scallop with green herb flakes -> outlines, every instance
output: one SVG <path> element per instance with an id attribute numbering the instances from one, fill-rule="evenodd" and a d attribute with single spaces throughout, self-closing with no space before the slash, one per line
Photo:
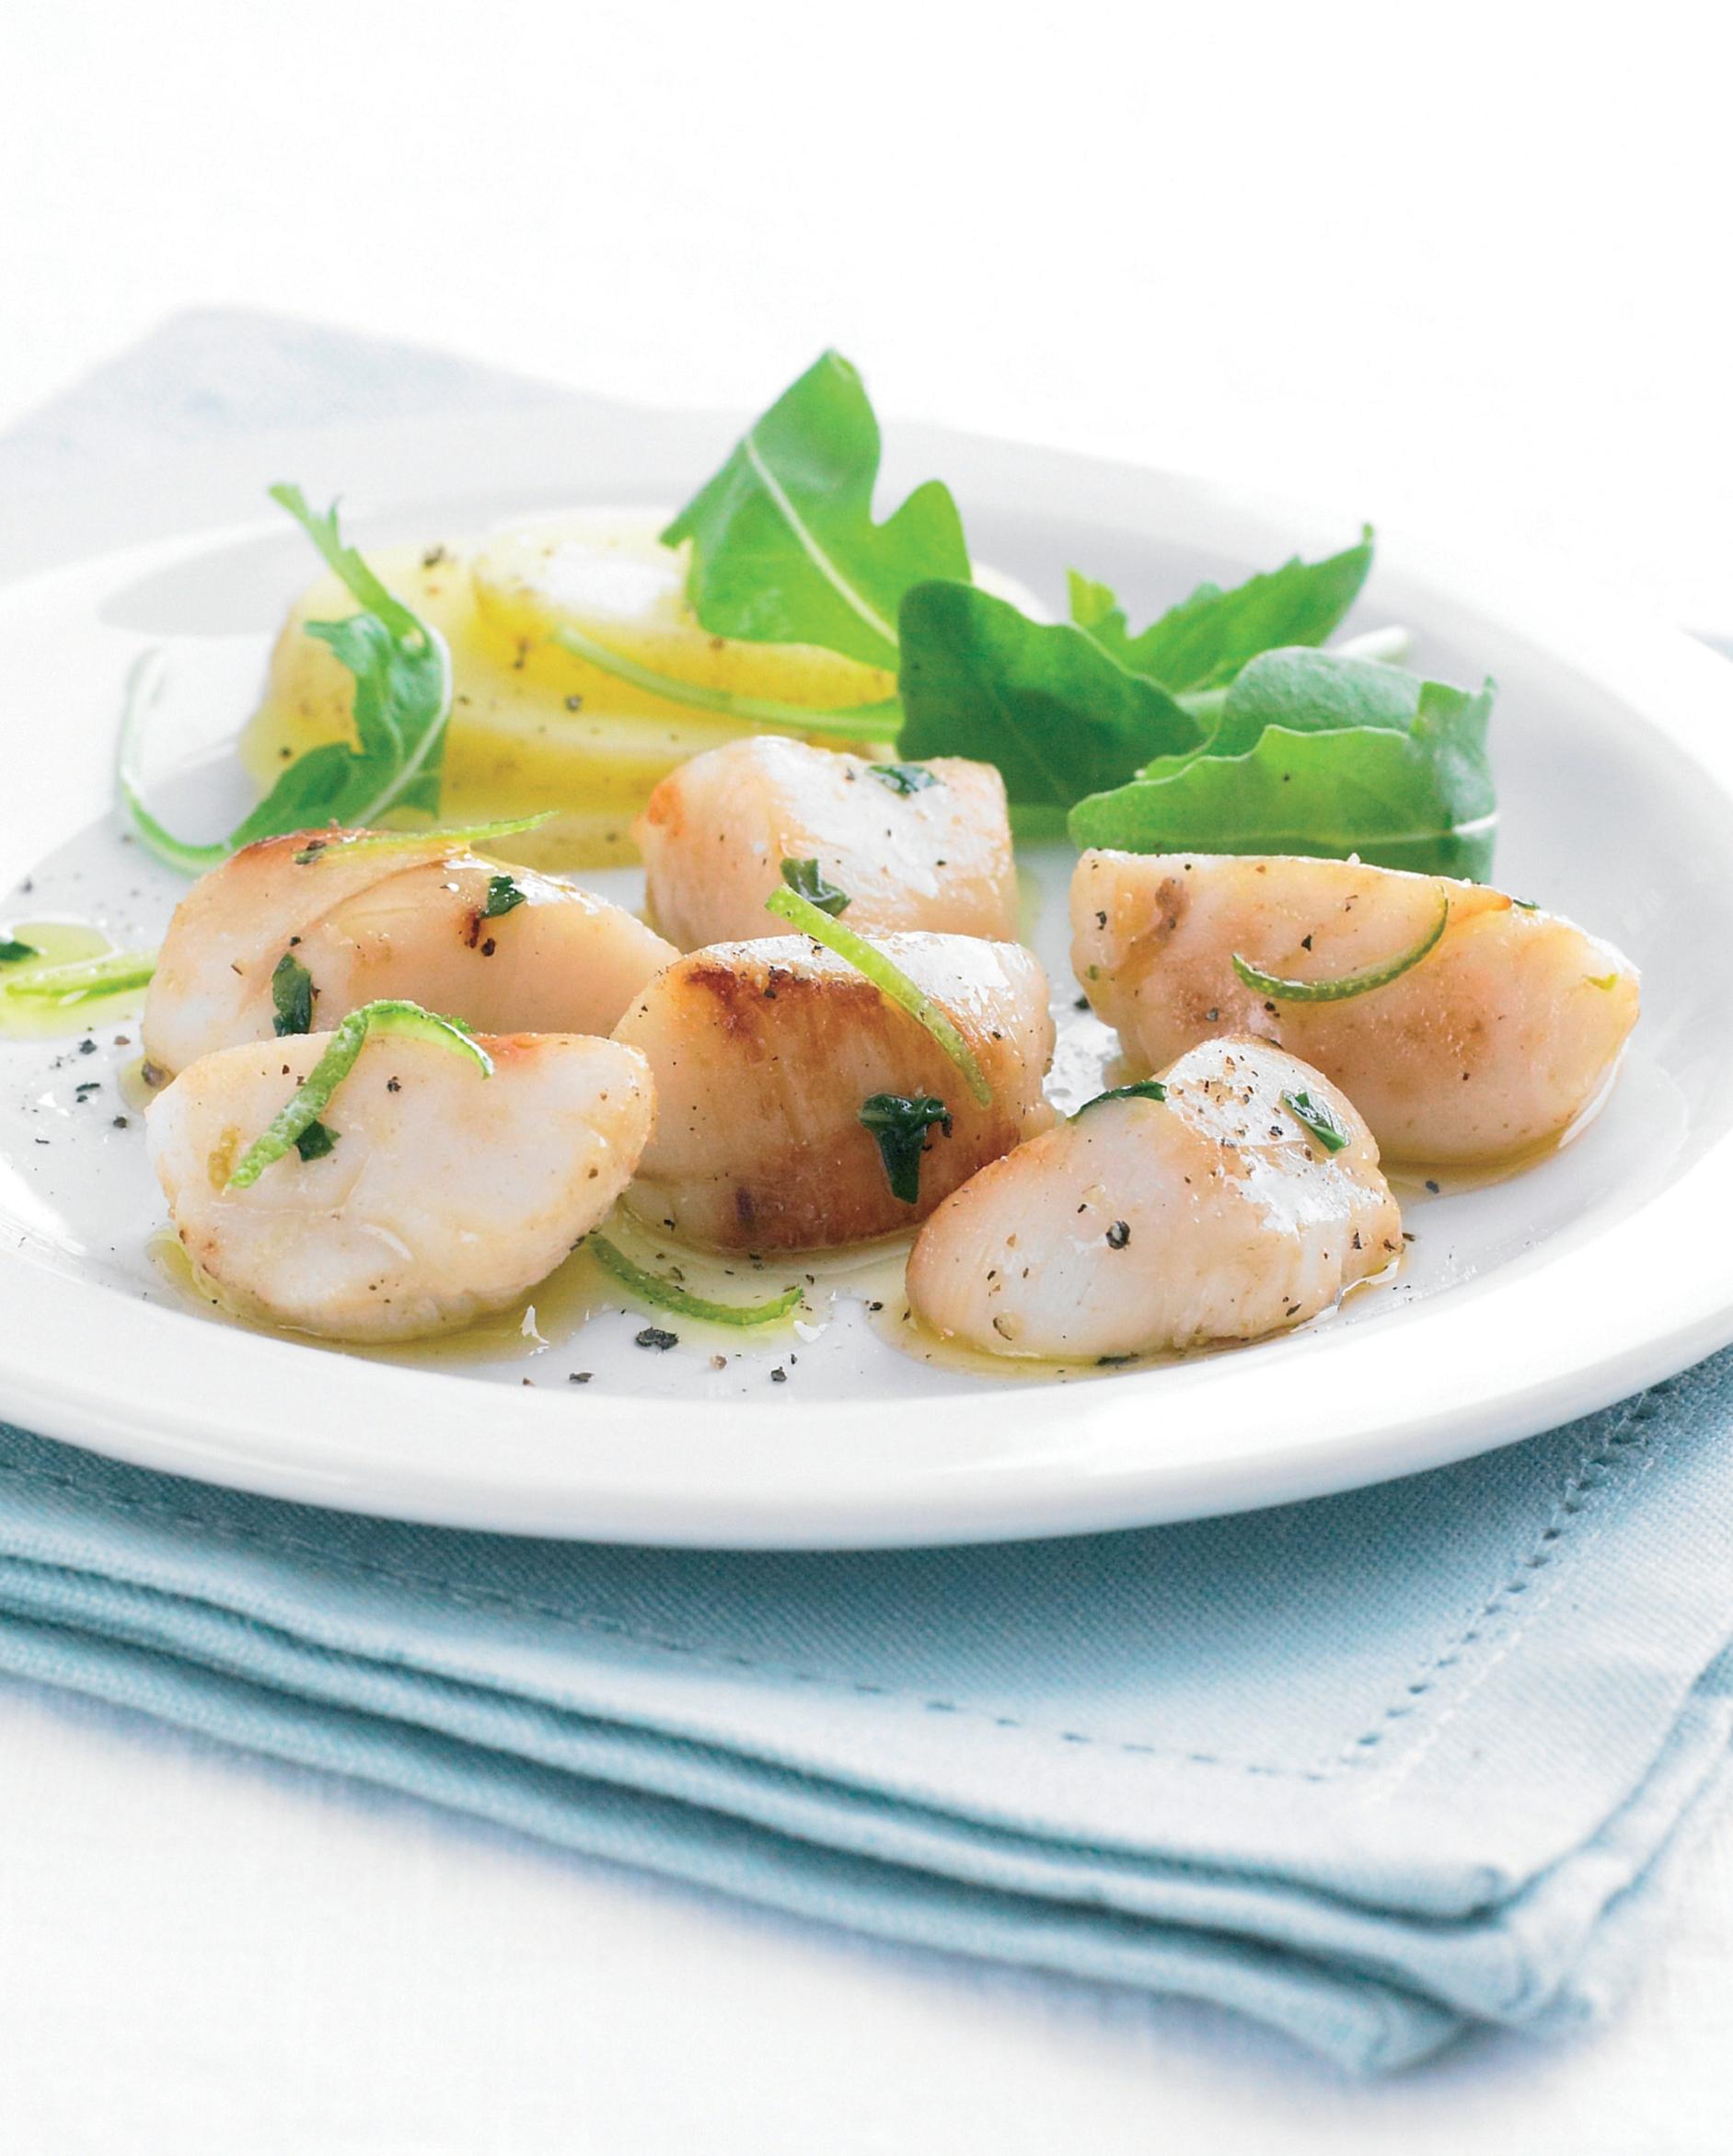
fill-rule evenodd
<path id="1" fill-rule="evenodd" d="M 1143 855 L 1096 851 L 1083 854 L 1072 880 L 1073 966 L 1097 1014 L 1117 1029 L 1132 1063 L 1151 1070 L 1211 1036 L 1248 1033 L 1288 1048 L 1349 1094 L 1386 1153 L 1408 1160 L 1473 1164 L 1512 1158 L 1562 1135 L 1605 1088 L 1639 1013 L 1638 974 L 1618 951 L 1565 920 L 1485 886 L 1341 861 L 1294 856 Z"/>
<path id="2" fill-rule="evenodd" d="M 947 757 L 918 764 L 883 761 L 763 735 L 697 756 L 659 782 L 633 832 L 645 861 L 650 910 L 662 932 L 687 948 L 761 933 L 763 903 L 780 880 L 784 858 L 814 860 L 824 877 L 848 893 L 850 925 L 867 931 L 920 930 L 1003 938 L 1016 933 L 1018 892 L 1003 780 L 991 764 Z"/>
<path id="3" fill-rule="evenodd" d="M 1233 1037 L 1203 1044 L 1172 1065 L 1158 1088 L 1120 1088 L 984 1169 L 945 1200 L 920 1231 L 907 1273 L 910 1308 L 933 1332 L 993 1354 L 1089 1362 L 1252 1339 L 1302 1323 L 1332 1306 L 1350 1284 L 1385 1269 L 1402 1251 L 1400 1214 L 1379 1167 L 1378 1147 L 1350 1102 L 1314 1071 L 1262 1041 Z"/>
<path id="4" fill-rule="evenodd" d="M 800 935 L 719 945 L 688 956 L 657 976 L 615 1033 L 646 1055 L 657 1083 L 658 1125 L 627 1202 L 644 1220 L 701 1246 L 748 1250 L 831 1247 L 909 1228 L 969 1174 L 1053 1120 L 1041 1089 L 1055 1038 L 1045 976 L 1034 956 L 1017 945 L 965 937 L 907 933 L 875 938 L 869 951 L 927 1013 L 917 1016 L 848 958 Z M 880 1142 L 884 1103 L 891 1097 L 921 1112 L 925 1150 L 888 1168 Z"/>
<path id="5" fill-rule="evenodd" d="M 560 1264 L 575 1242 L 601 1221 L 630 1177 L 653 1126 L 653 1090 L 642 1057 L 610 1041 L 567 1035 L 468 1036 L 421 1013 L 427 1025 L 409 1034 L 366 1029 L 352 1060 L 331 1081 L 333 1033 L 308 1034 L 228 1048 L 194 1062 L 153 1103 L 146 1120 L 151 1155 L 179 1235 L 194 1265 L 237 1314 L 323 1337 L 363 1343 L 410 1339 L 452 1329 L 517 1301 Z M 297 1131 L 283 1119 L 311 1090 L 313 1114 Z"/>
<path id="6" fill-rule="evenodd" d="M 607 1034 L 645 981 L 676 953 L 632 914 L 580 888 L 474 852 L 461 835 L 329 831 L 294 833 L 248 847 L 202 877 L 175 910 L 144 1016 L 144 1049 L 152 1062 L 172 1072 L 215 1049 L 298 1028 L 284 1014 L 301 1013 L 315 1026 L 331 1026 L 347 1012 L 380 996 L 408 997 L 490 1030 Z"/>

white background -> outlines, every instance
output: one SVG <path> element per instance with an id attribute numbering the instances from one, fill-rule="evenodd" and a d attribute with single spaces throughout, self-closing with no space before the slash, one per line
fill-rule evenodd
<path id="1" fill-rule="evenodd" d="M 0 17 L 0 427 L 185 307 L 254 306 L 442 345 L 580 388 L 685 404 L 760 404 L 827 342 L 861 362 L 883 410 L 1222 475 L 1452 539 L 1522 539 L 1693 625 L 1733 631 L 1733 436 L 1729 433 L 1727 71 L 1704 8 L 1647 7 L 1594 29 L 1589 9 L 923 6 L 619 5 L 605 0 L 236 5 L 234 0 L 16 1 Z M 1452 2150 L 1497 2142 L 1550 2156 L 1707 2156 L 1733 2145 L 1733 1832 L 1723 1832 L 1642 1997 L 1614 2031 L 1564 2055 L 1490 2038 L 1395 2086 L 1346 2088 L 1280 2046 L 1207 2014 L 851 1944 L 217 1752 L 18 1687 L 0 1697 L 0 2142 L 9 2150 L 396 2156 L 396 2151 L 1138 2150 Z"/>

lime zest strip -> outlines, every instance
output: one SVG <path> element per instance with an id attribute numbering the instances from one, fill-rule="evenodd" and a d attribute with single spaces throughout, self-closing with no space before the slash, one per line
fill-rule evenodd
<path id="1" fill-rule="evenodd" d="M 591 1234 L 584 1246 L 591 1250 L 605 1271 L 653 1307 L 700 1320 L 740 1327 L 748 1327 L 775 1322 L 791 1315 L 803 1302 L 803 1289 L 795 1284 L 769 1301 L 749 1304 L 721 1304 L 692 1294 L 666 1278 L 639 1266 L 603 1235 Z"/>
<path id="2" fill-rule="evenodd" d="M 1161 1080 L 1151 1078 L 1104 1090 L 1084 1102 L 1067 1119 L 1073 1123 L 1090 1110 L 1111 1102 L 1135 1098 L 1147 1099 L 1159 1103 L 1165 1102 L 1168 1096 L 1167 1087 Z"/>
<path id="3" fill-rule="evenodd" d="M 741 695 L 663 675 L 565 625 L 549 632 L 552 642 L 604 672 L 648 692 L 760 729 L 806 735 L 828 734 L 850 740 L 894 741 L 904 721 L 900 701 L 893 699 L 872 703 L 827 709 Z"/>
<path id="4" fill-rule="evenodd" d="M 464 826 L 385 831 L 350 831 L 334 829 L 329 837 L 315 836 L 293 856 L 296 864 L 307 864 L 333 855 L 346 855 L 357 852 L 413 851 L 432 845 L 456 851 L 538 829 L 551 819 L 555 812 L 549 810 L 531 816 Z"/>
<path id="5" fill-rule="evenodd" d="M 1444 934 L 1450 917 L 1449 893 L 1443 893 L 1436 920 L 1419 942 L 1392 959 L 1335 979 L 1304 981 L 1285 979 L 1264 972 L 1237 953 L 1230 956 L 1234 971 L 1243 984 L 1263 996 L 1295 1003 L 1318 1003 L 1346 1001 L 1387 986 L 1421 963 L 1433 951 Z"/>
<path id="6" fill-rule="evenodd" d="M 985 1107 L 993 1098 L 990 1085 L 976 1056 L 949 1015 L 881 950 L 787 887 L 775 890 L 766 901 L 766 908 L 834 953 L 865 977 L 887 999 L 896 1003 L 922 1026 L 962 1072 L 975 1101 Z"/>
<path id="7" fill-rule="evenodd" d="M 468 1057 L 485 1079 L 493 1075 L 493 1061 L 460 1023 L 440 1016 L 406 1000 L 382 999 L 349 1012 L 335 1029 L 325 1050 L 290 1100 L 248 1150 L 229 1177 L 225 1188 L 232 1190 L 251 1187 L 268 1167 L 287 1154 L 329 1106 L 336 1091 L 352 1069 L 370 1032 L 376 1030 L 434 1043 Z"/>
<path id="8" fill-rule="evenodd" d="M 73 1004 L 129 992 L 147 986 L 156 972 L 157 959 L 155 952 L 111 952 L 95 958 L 51 966 L 29 967 L 0 982 L 0 1000 L 40 1001 Z"/>

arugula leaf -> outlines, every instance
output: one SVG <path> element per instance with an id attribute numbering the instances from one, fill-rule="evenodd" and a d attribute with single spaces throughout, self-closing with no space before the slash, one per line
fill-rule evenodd
<path id="1" fill-rule="evenodd" d="M 1473 696 L 1441 683 L 1413 682 L 1416 709 L 1407 732 L 1373 724 L 1309 733 L 1297 724 L 1266 725 L 1252 748 L 1235 756 L 1201 755 L 1154 765 L 1144 778 L 1078 803 L 1068 825 L 1074 843 L 1140 852 L 1196 851 L 1359 857 L 1382 865 L 1483 880 L 1490 869 L 1496 817 L 1485 737 L 1494 693 L 1490 682 Z"/>
<path id="2" fill-rule="evenodd" d="M 1299 559 L 1228 589 L 1207 582 L 1134 637 L 1110 587 L 1070 572 L 1071 618 L 1127 670 L 1148 676 L 1175 693 L 1220 686 L 1257 654 L 1281 645 L 1321 645 L 1346 616 L 1369 571 L 1373 556 L 1371 527 L 1366 527 L 1359 545 L 1311 564 Z"/>
<path id="3" fill-rule="evenodd" d="M 660 535 L 665 545 L 693 542 L 687 595 L 701 625 L 712 633 L 748 641 L 815 644 L 880 668 L 896 667 L 898 607 L 908 586 L 928 578 L 970 579 L 970 564 L 958 514 L 948 490 L 936 481 L 923 484 L 882 525 L 872 520 L 872 499 L 881 458 L 880 428 L 855 367 L 835 352 L 827 352 L 753 424 L 718 471 Z"/>
<path id="4" fill-rule="evenodd" d="M 1124 782 L 1152 758 L 1186 752 L 1201 745 L 1204 731 L 1197 720 L 1155 682 L 1124 669 L 1085 632 L 1072 624 L 1036 624 L 1007 602 L 964 584 L 931 581 L 915 585 L 903 601 L 901 688 L 906 717 L 898 751 L 912 760 L 945 753 L 997 763 L 1013 802 L 1067 807 L 1080 797 Z"/>
<path id="5" fill-rule="evenodd" d="M 122 805 L 138 836 L 157 857 L 189 873 L 201 873 L 248 843 L 324 824 L 366 825 L 397 809 L 436 813 L 452 693 L 450 656 L 442 635 L 387 591 L 356 551 L 341 540 L 335 505 L 321 516 L 310 511 L 298 487 L 279 484 L 269 493 L 301 526 L 363 609 L 344 620 L 306 623 L 306 633 L 325 643 L 354 678 L 354 744 L 325 743 L 289 765 L 268 794 L 225 840 L 207 844 L 179 840 L 145 808 L 136 777 L 137 739 L 145 701 L 134 695 L 122 732 L 117 776 Z"/>
<path id="6" fill-rule="evenodd" d="M 858 1120 L 874 1135 L 893 1196 L 911 1206 L 919 1200 L 919 1164 L 926 1148 L 928 1130 L 937 1123 L 949 1137 L 953 1120 L 943 1101 L 934 1096 L 902 1096 L 882 1093 L 864 1099 L 858 1113 Z"/>
<path id="7" fill-rule="evenodd" d="M 274 1036 L 279 1037 L 305 1035 L 312 1030 L 314 988 L 309 971 L 287 950 L 278 961 L 272 977 Z"/>
<path id="8" fill-rule="evenodd" d="M 833 885 L 823 875 L 816 858 L 784 858 L 780 864 L 782 881 L 787 887 L 827 915 L 838 916 L 847 910 L 851 901 L 850 894 Z"/>
<path id="9" fill-rule="evenodd" d="M 1271 724 L 1308 732 L 1339 731 L 1366 726 L 1407 733 L 1415 723 L 1426 684 L 1415 674 L 1379 662 L 1290 646 L 1254 656 L 1225 691 L 1219 718 L 1207 745 L 1209 755 L 1239 754 L 1252 748 Z"/>

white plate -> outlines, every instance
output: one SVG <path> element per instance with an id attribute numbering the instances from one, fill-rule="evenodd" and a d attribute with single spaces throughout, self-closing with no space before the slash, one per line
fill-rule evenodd
<path id="1" fill-rule="evenodd" d="M 1673 1371 L 1733 1337 L 1733 670 L 1690 641 L 1526 573 L 1449 563 L 1387 538 L 1358 620 L 1414 626 L 1418 664 L 1459 681 L 1496 675 L 1501 881 L 1612 936 L 1644 968 L 1646 1014 L 1611 1105 L 1569 1147 L 1519 1179 L 1409 1205 L 1415 1241 L 1400 1281 L 1292 1336 L 1173 1365 L 1074 1382 L 989 1379 L 911 1360 L 883 1341 L 847 1299 L 815 1339 L 741 1350 L 717 1373 L 703 1352 L 657 1355 L 631 1344 L 642 1316 L 601 1315 L 571 1338 L 421 1369 L 233 1327 L 189 1304 L 145 1250 L 160 1208 L 136 1128 L 113 1129 L 115 1076 L 129 1053 L 103 1028 L 92 1055 L 0 1043 L 0 1414 L 125 1459 L 272 1494 L 425 1521 L 572 1536 L 708 1546 L 872 1546 L 1051 1534 L 1254 1507 L 1413 1471 L 1535 1432 Z M 0 922 L 71 913 L 97 919 L 122 943 L 155 941 L 179 887 L 121 840 L 110 809 L 110 760 L 123 676 L 143 649 L 165 652 L 164 753 L 169 764 L 232 736 L 255 694 L 268 637 L 310 562 L 287 523 L 260 518 L 74 564 L 0 593 Z M 902 433 L 886 484 L 938 470 L 957 489 L 977 551 L 1057 597 L 1071 561 L 1116 584 L 1142 613 L 1207 574 L 1237 573 L 1346 537 L 1340 525 L 1167 478 L 965 437 Z M 727 423 L 579 405 L 571 411 L 312 437 L 294 468 L 317 498 L 344 486 L 361 540 L 459 532 L 501 515 L 577 501 L 678 499 L 730 439 Z M 156 478 L 160 519 L 196 518 L 283 473 L 234 449 Z M 218 829 L 228 766 L 162 789 L 179 822 Z M 1061 1004 L 1070 1003 L 1054 861 L 1039 940 Z"/>

